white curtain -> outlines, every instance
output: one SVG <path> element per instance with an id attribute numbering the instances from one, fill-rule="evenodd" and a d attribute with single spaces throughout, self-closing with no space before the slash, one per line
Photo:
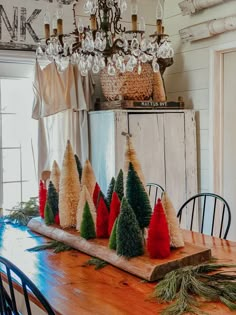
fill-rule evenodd
<path id="1" fill-rule="evenodd" d="M 86 78 L 80 76 L 77 66 L 69 64 L 67 68 L 62 72 L 58 70 L 55 63 L 52 63 L 42 70 L 36 62 L 34 86 L 35 97 L 32 117 L 39 120 L 38 141 L 38 177 L 41 177 L 42 171 L 47 170 L 51 170 L 52 164 L 55 159 L 61 167 L 67 140 L 70 140 L 75 154 L 78 155 L 83 164 L 89 156 L 88 112 L 93 103 L 92 98 L 94 91 L 94 84 L 91 76 Z"/>

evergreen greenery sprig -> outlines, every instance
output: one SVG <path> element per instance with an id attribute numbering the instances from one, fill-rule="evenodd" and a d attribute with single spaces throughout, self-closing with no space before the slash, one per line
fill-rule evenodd
<path id="1" fill-rule="evenodd" d="M 22 202 L 13 207 L 12 210 L 9 210 L 10 213 L 8 215 L 4 216 L 4 219 L 8 220 L 13 223 L 21 225 L 27 225 L 30 219 L 34 217 L 39 216 L 39 212 L 38 199 L 37 197 L 32 197 L 26 202 Z"/>
<path id="2" fill-rule="evenodd" d="M 95 266 L 95 270 L 98 270 L 103 268 L 109 264 L 105 261 L 98 258 L 94 258 L 96 257 L 90 259 L 83 265 L 85 266 L 89 265 L 93 265 Z"/>
<path id="3" fill-rule="evenodd" d="M 207 314 L 199 308 L 201 306 L 200 301 L 205 301 L 222 302 L 229 308 L 232 310 L 236 310 L 236 275 L 233 271 L 223 272 L 219 270 L 222 268 L 235 268 L 236 265 L 224 264 L 217 264 L 212 263 L 208 264 L 204 264 L 195 266 L 189 266 L 169 272 L 156 286 L 153 295 L 159 302 L 174 302 L 161 312 L 162 315 L 181 315 L 187 313 L 200 315 L 201 314 Z"/>
<path id="4" fill-rule="evenodd" d="M 54 254 L 55 253 L 59 253 L 60 252 L 72 250 L 73 248 L 61 242 L 55 240 L 51 240 L 53 241 L 50 241 L 45 244 L 39 245 L 32 248 L 28 249 L 28 251 L 33 252 L 35 252 L 49 249 L 53 249 Z"/>

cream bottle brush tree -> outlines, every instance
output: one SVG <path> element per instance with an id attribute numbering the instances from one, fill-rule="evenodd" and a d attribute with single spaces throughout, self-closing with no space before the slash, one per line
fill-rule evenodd
<path id="1" fill-rule="evenodd" d="M 60 180 L 59 206 L 59 210 L 60 224 L 62 228 L 76 227 L 76 217 L 77 207 L 79 202 L 80 192 L 80 184 L 79 177 L 72 147 L 68 139 L 64 156 Z"/>
<path id="2" fill-rule="evenodd" d="M 52 182 L 57 192 L 59 192 L 60 175 L 61 174 L 60 169 L 57 162 L 54 160 L 52 167 L 51 176 L 50 174 L 50 179 Z"/>

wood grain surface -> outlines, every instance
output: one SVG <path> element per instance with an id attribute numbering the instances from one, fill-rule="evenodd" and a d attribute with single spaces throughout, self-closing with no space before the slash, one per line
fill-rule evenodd
<path id="1" fill-rule="evenodd" d="M 0 237 L 1 243 L 0 250 L 0 254 L 11 260 L 29 276 L 48 299 L 56 311 L 58 315 L 76 315 L 80 314 L 113 315 L 160 314 L 165 305 L 161 305 L 149 298 L 156 283 L 150 283 L 143 281 L 139 278 L 110 265 L 102 269 L 95 271 L 93 266 L 84 266 L 90 256 L 75 250 L 54 254 L 51 250 L 36 252 L 30 252 L 26 250 L 40 244 L 45 243 L 48 239 L 40 235 L 33 232 L 27 228 L 20 228 L 12 225 L 0 224 Z M 201 247 L 211 248 L 213 256 L 218 258 L 220 262 L 225 262 L 229 263 L 236 262 L 236 243 L 188 231 L 184 231 L 186 241 Z M 205 303 L 203 309 L 210 314 L 221 315 L 228 315 L 233 313 L 220 303 Z"/>
<path id="2" fill-rule="evenodd" d="M 211 250 L 186 242 L 184 248 L 175 249 L 171 250 L 171 254 L 168 258 L 162 259 L 150 259 L 146 251 L 144 255 L 130 259 L 126 259 L 125 257 L 118 256 L 115 251 L 108 248 L 108 239 L 93 239 L 88 241 L 81 237 L 79 233 L 75 229 L 63 230 L 55 225 L 47 226 L 39 216 L 38 218 L 34 218 L 29 222 L 28 226 L 31 230 L 48 237 L 66 244 L 85 253 L 101 259 L 119 268 L 148 281 L 154 281 L 163 278 L 165 274 L 176 268 L 188 265 L 201 263 L 210 259 L 211 257 Z"/>

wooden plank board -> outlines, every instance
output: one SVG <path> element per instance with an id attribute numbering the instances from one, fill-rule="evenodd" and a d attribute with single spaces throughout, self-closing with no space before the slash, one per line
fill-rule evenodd
<path id="1" fill-rule="evenodd" d="M 185 114 L 181 113 L 174 113 L 166 114 L 165 112 L 164 117 L 164 142 L 165 154 L 164 161 L 165 159 L 166 179 L 166 184 L 165 188 L 171 199 L 177 211 L 186 200 L 186 160 L 190 157 L 186 156 L 185 149 L 186 142 L 185 141 Z"/>
<path id="2" fill-rule="evenodd" d="M 164 148 L 164 127 L 163 114 L 147 114 L 129 113 L 129 131 L 132 135 L 132 140 L 139 160 L 142 167 L 143 172 L 145 176 L 146 183 L 156 183 L 160 185 L 165 188 L 166 187 L 165 176 Z"/>
<path id="3" fill-rule="evenodd" d="M 150 259 L 147 254 L 130 259 L 125 258 L 117 255 L 115 251 L 111 250 L 107 247 L 108 241 L 107 239 L 96 239 L 88 241 L 78 235 L 80 234 L 73 229 L 69 230 L 63 230 L 56 226 L 46 226 L 41 218 L 32 218 L 28 225 L 31 230 L 55 240 L 60 241 L 74 248 L 92 256 L 102 259 L 115 266 L 123 270 L 149 281 L 154 281 L 160 279 L 167 273 L 174 269 L 188 265 L 193 264 L 195 265 L 211 259 L 211 250 L 186 242 L 185 247 L 184 248 L 172 250 L 170 258 L 164 259 Z"/>

